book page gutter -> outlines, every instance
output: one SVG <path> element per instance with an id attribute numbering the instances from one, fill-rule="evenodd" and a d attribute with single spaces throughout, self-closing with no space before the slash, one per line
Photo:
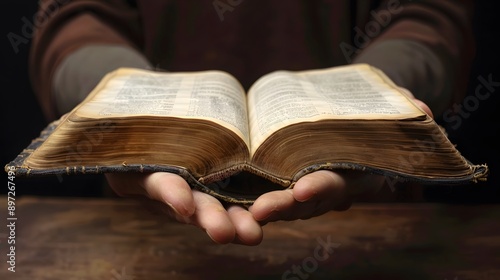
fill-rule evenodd
<path id="1" fill-rule="evenodd" d="M 249 145 L 249 133 L 245 95 L 241 86 L 234 78 L 222 72 L 215 71 L 196 73 L 155 73 L 151 71 L 120 69 L 118 74 L 109 79 L 91 99 L 77 108 L 76 115 L 94 118 L 120 118 L 134 116 L 165 116 L 192 119 L 202 119 L 216 122 L 233 131 Z"/>
<path id="2" fill-rule="evenodd" d="M 249 111 L 251 142 L 251 156 L 260 145 L 274 132 L 286 126 L 301 122 L 309 122 L 328 119 L 408 119 L 422 116 L 426 114 L 418 108 L 389 81 L 370 70 L 366 72 L 364 67 L 354 68 L 340 67 L 334 70 L 320 70 L 306 71 L 299 74 L 286 71 L 275 72 L 256 82 L 249 92 Z"/>

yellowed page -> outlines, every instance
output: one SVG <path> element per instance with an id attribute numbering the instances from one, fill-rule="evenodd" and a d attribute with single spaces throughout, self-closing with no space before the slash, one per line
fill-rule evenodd
<path id="1" fill-rule="evenodd" d="M 303 72 L 276 71 L 261 78 L 252 86 L 248 94 L 248 100 L 252 155 L 264 140 L 274 132 L 286 126 L 300 122 L 315 121 L 329 119 L 407 119 L 425 116 L 424 112 L 417 106 L 379 70 L 365 64 L 359 64 L 319 70 L 301 71 Z"/>
<path id="2" fill-rule="evenodd" d="M 120 118 L 134 116 L 162 116 L 197 119 L 202 119 L 216 122 L 232 130 L 238 135 L 249 145 L 249 138 L 246 99 L 245 93 L 239 82 L 229 74 L 219 71 L 213 71 L 178 73 L 158 72 L 127 68 L 122 68 L 107 75 L 82 104 L 75 109 L 75 114 L 80 117 L 101 118 Z"/>

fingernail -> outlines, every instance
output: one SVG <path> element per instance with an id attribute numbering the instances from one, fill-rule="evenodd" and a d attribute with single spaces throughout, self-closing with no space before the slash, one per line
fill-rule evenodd
<path id="1" fill-rule="evenodd" d="M 311 199 L 314 195 L 311 195 L 311 196 L 301 199 L 299 199 L 295 198 L 296 201 L 301 202 L 305 202 Z"/>
<path id="2" fill-rule="evenodd" d="M 316 194 L 317 193 L 312 193 L 308 196 L 307 196 L 300 198 L 301 197 L 297 198 L 297 196 L 294 196 L 294 199 L 299 202 L 305 202 L 313 198 Z"/>
<path id="3" fill-rule="evenodd" d="M 171 209 L 178 215 L 184 217 L 188 217 L 192 215 L 189 215 L 188 211 L 186 211 L 183 213 L 182 213 L 175 208 L 171 203 L 165 202 L 168 206 Z"/>
<path id="4" fill-rule="evenodd" d="M 210 234 L 208 231 L 209 230 L 205 230 L 206 233 L 212 241 L 218 244 L 221 244 L 215 240 Z"/>
<path id="5" fill-rule="evenodd" d="M 279 212 L 277 211 L 270 211 L 272 212 L 268 212 L 270 213 L 264 217 L 262 217 L 258 219 L 255 219 L 260 222 L 261 221 L 267 221 L 269 220 Z"/>

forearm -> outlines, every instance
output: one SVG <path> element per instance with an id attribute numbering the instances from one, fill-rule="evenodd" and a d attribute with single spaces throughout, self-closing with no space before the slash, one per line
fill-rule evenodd
<path id="1" fill-rule="evenodd" d="M 359 55 L 352 63 L 366 63 L 374 66 L 380 69 L 393 80 L 396 84 L 405 88 L 409 89 L 416 98 L 421 100 L 428 105 L 436 115 L 448 108 L 449 104 L 452 99 L 452 87 L 450 83 L 452 79 L 451 73 L 447 72 L 443 64 L 434 53 L 431 49 L 424 45 L 414 41 L 393 39 L 395 40 L 385 40 L 373 45 L 366 51 Z"/>
<path id="2" fill-rule="evenodd" d="M 82 101 L 98 83 L 104 75 L 120 67 L 130 67 L 146 69 L 150 69 L 151 66 L 145 57 L 135 50 L 129 47 L 121 45 L 100 45 L 94 44 L 85 46 L 68 55 L 58 66 L 55 72 L 52 85 L 52 94 L 54 97 L 58 113 L 62 114 L 69 111 Z"/>
<path id="3" fill-rule="evenodd" d="M 58 109 L 68 108 L 70 105 L 60 106 L 68 101 L 76 99 L 72 95 L 80 95 L 77 91 L 60 92 L 60 85 L 54 85 L 57 71 L 58 81 L 65 80 L 65 71 L 93 71 L 84 67 L 91 65 L 84 60 L 80 61 L 84 64 L 73 68 L 66 66 L 59 67 L 70 55 L 87 46 L 100 45 L 122 46 L 128 49 L 137 50 L 141 49 L 141 38 L 139 34 L 140 26 L 137 12 L 133 7 L 129 7 L 124 1 L 118 0 L 101 1 L 95 0 L 78 0 L 62 2 L 53 0 L 41 1 L 40 11 L 48 15 L 46 19 L 42 24 L 37 25 L 30 52 L 30 76 L 33 87 L 47 120 L 55 119 L 67 110 L 58 111 Z M 102 64 L 112 62 L 113 58 L 102 60 Z M 87 79 L 88 75 L 82 74 L 81 79 Z M 60 101 L 61 94 L 68 95 Z M 77 84 L 84 80 L 74 80 Z M 56 99 L 55 92 L 59 95 Z"/>
<path id="4" fill-rule="evenodd" d="M 401 86 L 409 89 L 416 97 L 429 105 L 437 116 L 454 102 L 460 102 L 464 96 L 471 62 L 474 54 L 473 38 L 471 28 L 471 6 L 470 1 L 446 1 L 427 1 L 413 2 L 399 7 L 396 12 L 391 13 L 390 21 L 377 38 L 371 41 L 370 45 L 363 47 L 361 53 L 355 58 L 354 62 L 365 62 L 380 68 Z M 386 6 L 382 5 L 382 9 Z"/>

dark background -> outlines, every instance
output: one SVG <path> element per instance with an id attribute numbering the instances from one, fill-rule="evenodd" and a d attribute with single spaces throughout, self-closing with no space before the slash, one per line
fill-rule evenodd
<path id="1" fill-rule="evenodd" d="M 21 18 L 26 17 L 31 21 L 36 11 L 38 1 L 24 1 L 8 0 L 3 3 L 1 22 L 0 42 L 2 59 L 0 76 L 2 85 L 1 96 L 2 119 L 1 124 L 1 149 L 0 162 L 3 166 L 10 161 L 37 136 L 47 124 L 39 108 L 28 78 L 27 63 L 30 44 L 21 44 L 16 54 L 6 35 L 11 32 L 21 35 L 21 30 L 24 24 Z M 464 117 L 461 125 L 456 130 L 444 121 L 440 123 L 447 128 L 451 140 L 466 158 L 475 163 L 488 163 L 490 170 L 488 182 L 464 186 L 449 186 L 427 187 L 423 190 L 426 201 L 452 203 L 481 203 L 500 202 L 499 179 L 499 133 L 500 127 L 498 115 L 500 87 L 495 87 L 488 98 L 479 102 L 477 110 L 472 111 L 468 117 Z M 485 1 L 476 1 L 476 14 L 474 20 L 474 29 L 477 47 L 477 52 L 469 80 L 468 94 L 473 96 L 476 88 L 480 83 L 479 76 L 486 78 L 491 75 L 493 81 L 500 81 L 500 46 L 498 16 L 499 6 L 498 1 Z M 60 178 L 54 177 L 25 179 L 16 177 L 16 196 L 27 195 L 72 196 L 102 196 L 105 190 L 101 176 L 67 176 Z M 1 193 L 7 193 L 6 183 L 1 189 Z M 4 174 L 4 183 L 8 180 Z"/>

